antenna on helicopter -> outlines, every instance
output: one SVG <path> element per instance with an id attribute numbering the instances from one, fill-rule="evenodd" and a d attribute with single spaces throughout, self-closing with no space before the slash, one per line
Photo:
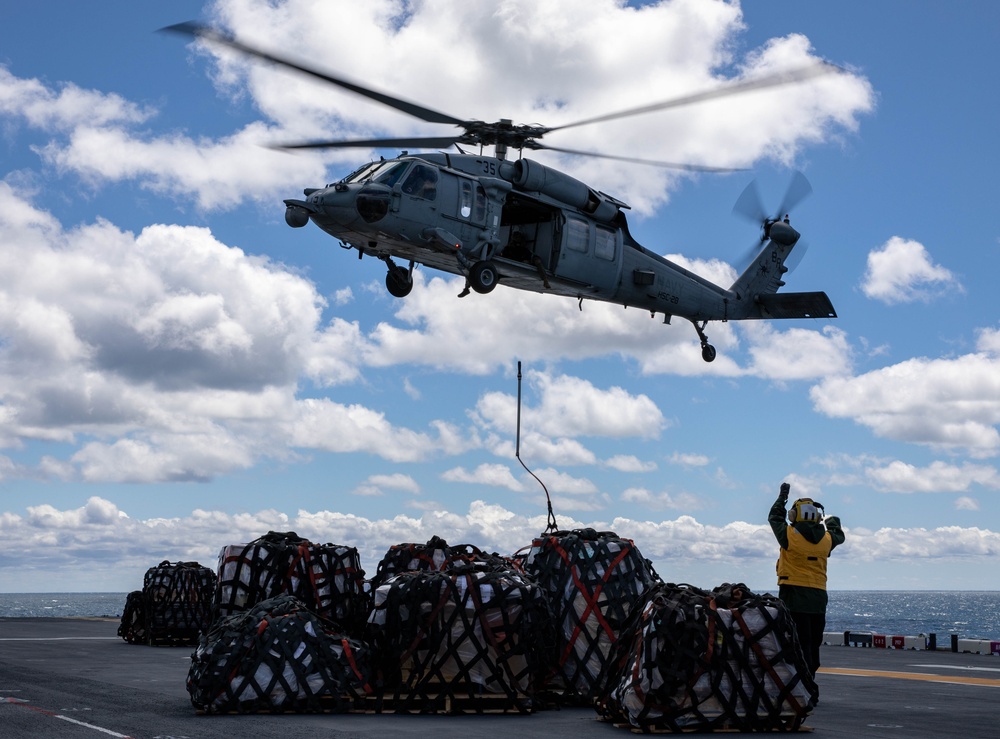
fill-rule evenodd
<path id="1" fill-rule="evenodd" d="M 551 499 L 548 490 L 544 484 L 527 466 L 520 457 L 520 437 L 521 415 L 521 388 L 522 382 L 521 361 L 517 362 L 517 411 L 516 434 L 516 445 L 515 456 L 524 468 L 542 487 L 546 497 L 547 505 L 547 525 L 544 533 L 548 533 L 558 531 L 558 526 L 554 514 Z"/>

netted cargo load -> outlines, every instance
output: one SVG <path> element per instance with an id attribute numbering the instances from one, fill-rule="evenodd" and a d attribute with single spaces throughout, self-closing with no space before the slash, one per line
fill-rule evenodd
<path id="1" fill-rule="evenodd" d="M 687 585 L 664 584 L 651 591 L 625 628 L 615 648 L 604 693 L 598 699 L 598 711 L 610 720 L 624 722 L 641 731 L 712 731 L 717 730 L 760 731 L 793 731 L 799 728 L 816 703 L 819 691 L 805 664 L 790 615 L 783 603 L 772 595 L 755 595 L 744 586 L 724 585 L 710 593 Z"/>
<path id="2" fill-rule="evenodd" d="M 535 583 L 520 572 L 492 570 L 482 563 L 457 564 L 446 572 L 403 572 L 376 588 L 366 637 L 376 654 L 386 703 L 377 705 L 377 710 L 435 712 L 530 711 L 539 676 L 547 663 L 545 651 L 550 645 L 551 618 L 544 595 Z"/>
<path id="3" fill-rule="evenodd" d="M 535 578 L 547 595 L 555 622 L 557 650 L 546 681 L 547 687 L 563 700 L 570 702 L 589 702 L 600 688 L 606 663 L 620 630 L 645 592 L 660 581 L 650 562 L 643 558 L 633 541 L 621 538 L 612 532 L 598 532 L 592 529 L 550 532 L 536 538 L 521 565 L 527 574 Z"/>
<path id="4" fill-rule="evenodd" d="M 192 705 L 205 713 L 256 712 L 345 712 L 372 693 L 369 684 L 369 650 L 365 644 L 342 633 L 336 625 L 311 612 L 304 603 L 288 594 L 263 601 L 249 610 L 218 621 L 200 641 L 194 653 L 186 682 Z"/>
<path id="5" fill-rule="evenodd" d="M 293 595 L 322 617 L 333 621 L 349 633 L 358 633 L 362 628 L 370 606 L 357 548 L 330 544 L 316 544 L 291 532 L 271 532 L 249 543 L 225 546 L 219 556 L 215 616 L 220 618 L 244 611 L 265 600 L 283 594 Z"/>
<path id="6" fill-rule="evenodd" d="M 145 573 L 143 591 L 150 644 L 190 644 L 195 642 L 201 633 L 207 630 L 212 621 L 212 605 L 216 582 L 215 571 L 196 562 L 175 562 L 163 561 L 156 567 L 151 568 Z"/>
<path id="7" fill-rule="evenodd" d="M 449 545 L 445 539 L 433 535 L 426 544 L 406 543 L 391 546 L 377 566 L 376 573 L 372 580 L 372 586 L 376 588 L 397 574 L 410 571 L 437 572 L 447 570 L 455 566 L 474 563 L 482 563 L 484 569 L 507 570 L 511 569 L 511 562 L 497 554 L 488 554 L 472 544 Z"/>
<path id="8" fill-rule="evenodd" d="M 148 644 L 148 635 L 143 594 L 141 589 L 128 593 L 117 634 L 130 644 Z"/>
<path id="9" fill-rule="evenodd" d="M 196 642 L 200 634 L 207 630 L 212 621 L 212 607 L 215 588 L 215 572 L 196 562 L 170 562 L 165 560 L 145 573 L 143 589 L 129 594 L 118 632 L 127 642 L 135 644 L 174 645 L 188 645 Z"/>

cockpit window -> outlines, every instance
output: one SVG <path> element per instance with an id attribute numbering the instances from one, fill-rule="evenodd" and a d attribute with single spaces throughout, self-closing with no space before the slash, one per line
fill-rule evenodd
<path id="1" fill-rule="evenodd" d="M 385 164 L 384 160 L 376 162 L 371 162 L 362 166 L 343 179 L 343 183 L 357 183 L 366 180 L 371 174 L 374 171 Z"/>
<path id="2" fill-rule="evenodd" d="M 403 192 L 421 199 L 432 200 L 436 199 L 438 175 L 436 168 L 417 163 L 403 182 L 402 188 Z"/>
<path id="3" fill-rule="evenodd" d="M 371 181 L 391 187 L 397 183 L 407 169 L 408 163 L 404 162 L 395 161 L 393 162 L 387 162 L 384 167 L 379 168 L 371 177 Z"/>

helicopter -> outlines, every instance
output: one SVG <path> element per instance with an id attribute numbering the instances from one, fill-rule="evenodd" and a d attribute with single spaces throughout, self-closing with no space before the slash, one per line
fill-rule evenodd
<path id="1" fill-rule="evenodd" d="M 730 287 L 715 284 L 639 244 L 629 232 L 626 203 L 552 167 L 524 157 L 524 150 L 544 150 L 701 172 L 733 172 L 731 168 L 655 161 L 549 146 L 539 139 L 552 132 L 799 82 L 843 70 L 825 61 L 656 103 L 552 127 L 516 124 L 510 118 L 491 122 L 459 118 L 401 99 L 250 45 L 209 26 L 188 22 L 160 29 L 231 48 L 247 56 L 316 78 L 430 123 L 449 124 L 460 132 L 437 136 L 286 143 L 274 147 L 289 150 L 353 147 L 402 150 L 398 156 L 368 162 L 338 181 L 324 187 L 303 189 L 303 198 L 284 199 L 287 225 L 298 229 L 311 222 L 340 242 L 341 247 L 382 261 L 387 267 L 385 286 L 392 296 L 404 299 L 413 289 L 413 270 L 417 264 L 467 278 L 461 298 L 473 291 L 486 295 L 500 284 L 516 289 L 575 298 L 581 309 L 586 299 L 648 310 L 668 325 L 675 316 L 690 320 L 698 334 L 703 361 L 712 362 L 717 355 L 704 330 L 709 322 L 757 319 L 836 318 L 834 307 L 825 292 L 778 292 L 788 268 L 785 263 L 801 236 L 790 224 L 789 211 L 812 189 L 800 172 L 794 177 L 779 209 L 768 214 L 752 181 L 733 209 L 759 223 L 760 237 L 749 264 Z M 409 154 L 409 148 L 439 151 Z M 518 159 L 507 159 L 510 150 L 518 151 Z M 478 154 L 463 148 L 479 146 Z"/>

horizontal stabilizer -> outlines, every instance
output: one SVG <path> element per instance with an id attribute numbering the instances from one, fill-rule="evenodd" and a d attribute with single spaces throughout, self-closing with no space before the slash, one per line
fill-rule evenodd
<path id="1" fill-rule="evenodd" d="M 823 292 L 801 292 L 799 293 L 780 293 L 760 295 L 757 299 L 765 318 L 780 319 L 811 318 L 836 318 L 837 315 L 827 295 Z"/>

